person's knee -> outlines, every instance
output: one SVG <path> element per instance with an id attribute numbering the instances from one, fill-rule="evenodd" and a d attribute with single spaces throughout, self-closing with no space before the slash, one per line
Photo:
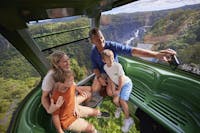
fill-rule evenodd
<path id="1" fill-rule="evenodd" d="M 95 128 L 92 124 L 88 124 L 88 125 L 85 132 L 89 133 L 93 133 L 97 130 Z"/>
<path id="2" fill-rule="evenodd" d="M 113 96 L 112 91 L 106 91 L 108 96 L 112 97 Z"/>
<path id="3" fill-rule="evenodd" d="M 101 86 L 101 85 L 97 79 L 95 79 L 94 78 L 93 83 L 91 88 L 92 92 L 96 92 L 100 90 Z"/>
<path id="4" fill-rule="evenodd" d="M 107 86 L 106 89 L 107 95 L 111 97 L 113 96 L 113 94 L 110 86 Z"/>
<path id="5" fill-rule="evenodd" d="M 124 100 L 122 99 L 119 100 L 120 104 L 124 104 L 123 105 L 128 103 Z"/>
<path id="6" fill-rule="evenodd" d="M 113 102 L 114 104 L 118 105 L 119 104 L 119 100 L 115 98 L 114 97 Z"/>

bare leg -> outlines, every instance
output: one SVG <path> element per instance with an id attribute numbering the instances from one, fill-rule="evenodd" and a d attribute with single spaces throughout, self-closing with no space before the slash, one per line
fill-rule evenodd
<path id="1" fill-rule="evenodd" d="M 125 118 L 128 119 L 129 117 L 129 110 L 127 102 L 124 100 L 120 99 L 120 104 L 125 114 Z"/>
<path id="2" fill-rule="evenodd" d="M 86 129 L 85 132 L 92 133 L 97 133 L 96 129 L 95 128 L 92 124 L 89 124 Z"/>
<path id="3" fill-rule="evenodd" d="M 81 118 L 79 118 L 75 120 L 67 129 L 67 130 L 71 130 L 77 132 L 81 132 L 92 133 L 96 133 L 97 132 L 95 128 L 92 124 L 85 120 Z"/>
<path id="4" fill-rule="evenodd" d="M 103 96 L 107 95 L 106 94 L 106 91 L 103 87 L 101 83 L 96 77 L 93 81 L 92 88 L 92 96 L 90 97 L 92 97 L 90 102 L 86 103 L 86 105 L 90 107 L 94 107 L 102 100 Z"/>
<path id="5" fill-rule="evenodd" d="M 91 86 L 78 86 L 81 90 L 91 92 L 92 90 Z"/>
<path id="6" fill-rule="evenodd" d="M 101 85 L 99 81 L 97 81 L 99 80 L 95 78 L 93 81 L 92 88 L 92 93 L 97 92 L 99 92 L 102 86 Z"/>
<path id="7" fill-rule="evenodd" d="M 92 116 L 96 116 L 100 114 L 101 113 L 99 109 L 96 109 L 89 107 L 78 105 L 78 109 L 80 117 L 85 117 Z"/>
<path id="8" fill-rule="evenodd" d="M 119 96 L 114 96 L 113 99 L 114 104 L 118 107 L 120 107 Z"/>
<path id="9" fill-rule="evenodd" d="M 107 94 L 107 95 L 112 97 L 114 92 L 113 92 L 115 89 L 115 85 L 111 79 L 109 77 L 108 79 L 108 83 L 106 88 Z"/>
<path id="10" fill-rule="evenodd" d="M 77 100 L 78 104 L 83 103 L 81 102 L 86 102 L 86 103 L 91 100 L 92 93 L 91 95 L 92 92 L 90 91 L 92 91 L 91 86 L 78 86 L 79 90 L 80 88 L 81 90 L 86 92 L 87 97 L 86 97 L 79 95 L 77 96 Z"/>
<path id="11" fill-rule="evenodd" d="M 87 97 L 81 95 L 77 95 L 76 98 L 78 104 L 80 104 L 84 102 L 85 101 L 86 103 L 89 99 L 90 101 L 91 95 L 91 93 L 89 93 L 88 92 Z M 87 92 L 86 91 L 86 93 L 87 93 Z"/>

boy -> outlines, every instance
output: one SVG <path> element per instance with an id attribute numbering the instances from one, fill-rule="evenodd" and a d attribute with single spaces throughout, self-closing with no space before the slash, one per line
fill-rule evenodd
<path id="1" fill-rule="evenodd" d="M 129 111 L 127 102 L 129 98 L 130 94 L 132 90 L 132 83 L 131 79 L 127 77 L 124 73 L 123 69 L 120 63 L 114 62 L 114 55 L 112 51 L 108 49 L 105 49 L 101 54 L 103 62 L 105 63 L 104 68 L 105 71 L 109 77 L 108 82 L 110 85 L 111 83 L 111 90 L 107 90 L 110 91 L 112 91 L 113 101 L 116 104 L 117 108 L 115 112 L 115 117 L 118 118 L 120 117 L 121 108 L 120 108 L 121 106 L 123 110 L 125 115 L 124 125 L 122 127 L 122 131 L 124 132 L 128 132 L 131 126 L 134 122 L 132 118 L 129 115 Z"/>
<path id="2" fill-rule="evenodd" d="M 56 102 L 60 95 L 64 98 L 64 102 L 62 106 L 52 114 L 52 118 L 55 126 L 58 132 L 59 133 L 64 133 L 64 130 L 71 130 L 76 132 L 80 132 L 97 133 L 97 131 L 93 125 L 82 118 L 80 117 L 97 116 L 102 116 L 107 117 L 110 115 L 106 112 L 100 112 L 100 110 L 87 107 L 79 105 L 79 102 L 75 93 L 75 89 L 78 89 L 78 87 L 74 85 L 74 75 L 72 71 L 70 70 L 64 71 L 59 71 L 55 71 L 53 77 L 55 81 L 56 82 L 60 82 L 59 84 L 55 84 L 55 86 L 52 93 L 52 97 L 54 100 Z"/>

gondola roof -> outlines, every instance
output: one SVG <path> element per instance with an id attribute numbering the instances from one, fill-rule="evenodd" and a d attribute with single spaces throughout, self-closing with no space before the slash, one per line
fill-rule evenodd
<path id="1" fill-rule="evenodd" d="M 96 17 L 100 12 L 110 10 L 113 8 L 135 1 L 136 0 L 5 0 L 1 2 L 0 3 L 0 25 L 7 28 L 11 30 L 18 29 L 26 28 L 27 27 L 26 23 L 30 21 L 34 21 L 46 19 L 50 18 L 54 18 L 68 16 L 85 15 L 91 18 Z"/>

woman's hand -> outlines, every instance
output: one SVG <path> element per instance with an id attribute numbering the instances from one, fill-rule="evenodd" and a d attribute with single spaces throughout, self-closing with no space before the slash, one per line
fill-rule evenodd
<path id="1" fill-rule="evenodd" d="M 87 93 L 88 92 L 84 91 L 78 87 L 76 89 L 80 95 L 82 95 L 84 97 L 88 97 Z"/>
<path id="2" fill-rule="evenodd" d="M 51 101 L 49 109 L 48 108 L 48 113 L 50 113 L 50 114 L 57 110 L 57 109 L 61 107 L 64 102 L 64 100 L 62 96 L 59 96 L 57 101 L 55 104 L 54 101 L 51 97 Z"/>

